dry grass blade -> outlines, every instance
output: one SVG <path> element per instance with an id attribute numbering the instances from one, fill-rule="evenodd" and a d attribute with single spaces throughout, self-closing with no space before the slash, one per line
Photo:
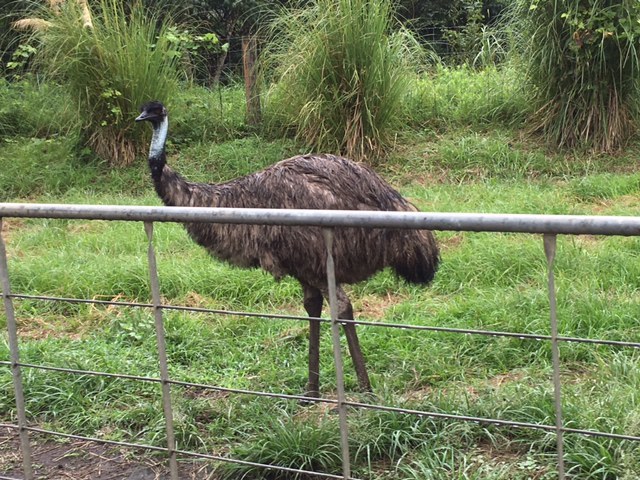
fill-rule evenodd
<path id="1" fill-rule="evenodd" d="M 26 19 L 17 20 L 11 24 L 12 28 L 19 30 L 36 30 L 34 31 L 43 30 L 52 26 L 51 22 L 38 18 L 24 18 Z"/>

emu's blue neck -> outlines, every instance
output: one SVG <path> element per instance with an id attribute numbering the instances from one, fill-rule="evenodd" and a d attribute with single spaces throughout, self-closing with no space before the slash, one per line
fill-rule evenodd
<path id="1" fill-rule="evenodd" d="M 154 179 L 158 179 L 162 174 L 163 168 L 166 163 L 166 158 L 165 147 L 168 129 L 168 117 L 165 116 L 161 122 L 153 125 L 153 131 L 148 158 L 152 176 Z"/>

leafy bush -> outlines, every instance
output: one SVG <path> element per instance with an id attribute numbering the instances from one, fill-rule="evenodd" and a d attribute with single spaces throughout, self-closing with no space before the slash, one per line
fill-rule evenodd
<path id="1" fill-rule="evenodd" d="M 640 45 L 640 2 L 594 0 L 587 2 L 580 0 L 517 0 L 512 11 L 513 21 L 522 34 L 521 57 L 526 67 L 526 74 L 537 110 L 532 126 L 534 130 L 541 131 L 550 142 L 561 147 L 587 146 L 599 151 L 615 151 L 622 147 L 633 132 L 638 118 L 638 78 L 640 71 L 637 52 Z"/>
<path id="2" fill-rule="evenodd" d="M 465 24 L 446 29 L 444 33 L 444 38 L 448 45 L 449 62 L 486 67 L 501 62 L 506 55 L 504 32 L 492 25 L 486 24 L 490 11 L 481 0 L 463 0 L 461 3 L 459 16 L 465 17 Z"/>
<path id="3" fill-rule="evenodd" d="M 41 9 L 41 19 L 25 19 L 21 26 L 37 26 L 34 35 L 39 44 L 38 51 L 40 61 L 50 75 L 64 84 L 70 93 L 80 114 L 87 143 L 101 156 L 114 165 L 128 165 L 147 146 L 139 141 L 145 130 L 141 128 L 134 128 L 133 119 L 140 104 L 154 98 L 169 102 L 177 90 L 179 75 L 177 61 L 181 56 L 166 36 L 168 26 L 157 21 L 155 15 L 136 3 L 128 7 L 115 0 L 101 0 L 92 12 L 86 11 L 84 2 L 66 2 Z"/>
<path id="4" fill-rule="evenodd" d="M 289 129 L 314 150 L 340 152 L 354 159 L 370 159 L 383 151 L 389 145 L 401 116 L 404 98 L 408 92 L 413 74 L 409 60 L 411 37 L 406 31 L 394 30 L 392 3 L 388 0 L 367 1 L 363 0 L 316 0 L 304 9 L 287 13 L 278 19 L 273 26 L 272 41 L 263 57 L 267 69 L 275 67 L 274 84 L 267 96 L 267 115 L 280 131 Z"/>

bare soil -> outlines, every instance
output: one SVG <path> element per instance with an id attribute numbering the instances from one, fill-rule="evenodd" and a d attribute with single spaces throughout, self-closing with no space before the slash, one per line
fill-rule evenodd
<path id="1" fill-rule="evenodd" d="M 30 434 L 33 465 L 35 478 L 39 480 L 170 480 L 167 460 L 162 456 L 84 441 L 55 441 L 43 436 Z M 14 429 L 0 427 L 0 479 L 24 480 L 23 463 L 18 434 Z M 215 480 L 212 465 L 200 461 L 188 460 L 179 463 L 179 480 Z"/>

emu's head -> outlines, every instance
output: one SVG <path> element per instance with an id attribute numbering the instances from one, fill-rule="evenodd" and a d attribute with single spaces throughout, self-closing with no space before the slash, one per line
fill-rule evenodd
<path id="1" fill-rule="evenodd" d="M 150 121 L 154 127 L 154 128 L 161 124 L 167 115 L 167 111 L 163 104 L 157 100 L 153 100 L 148 102 L 141 106 L 140 110 L 140 114 L 135 120 L 136 122 L 145 121 Z"/>

